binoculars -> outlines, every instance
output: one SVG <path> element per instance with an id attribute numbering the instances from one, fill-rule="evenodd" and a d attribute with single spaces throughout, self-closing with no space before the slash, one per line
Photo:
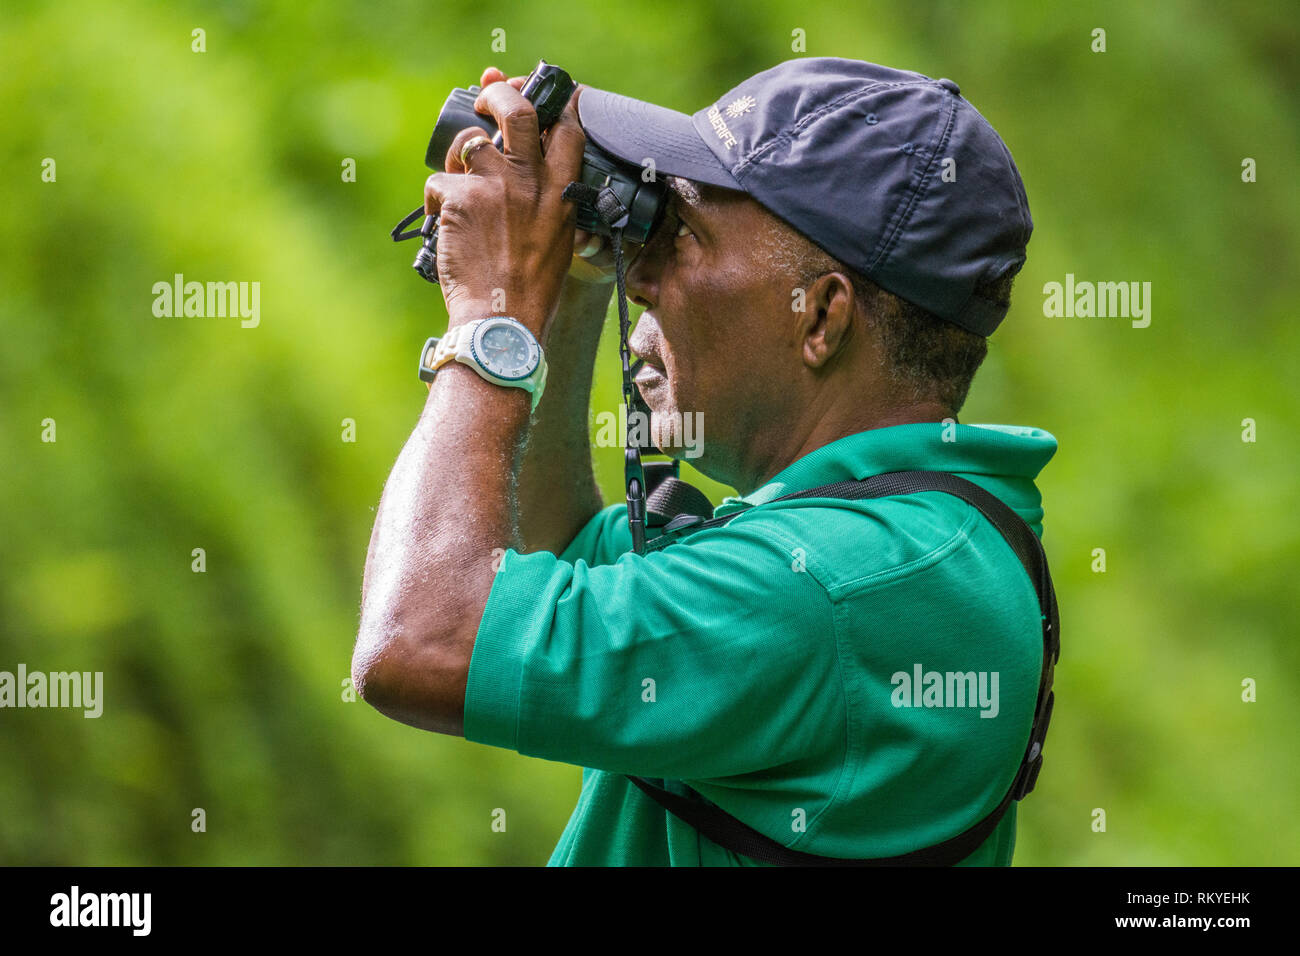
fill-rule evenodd
<path id="1" fill-rule="evenodd" d="M 588 138 L 578 181 L 596 189 L 611 188 L 629 213 L 622 231 L 623 239 L 643 245 L 656 227 L 666 204 L 667 190 L 652 172 L 617 158 L 597 146 Z M 496 149 L 501 147 L 502 135 L 491 117 L 475 112 L 474 105 L 481 87 L 453 88 L 441 108 L 425 156 L 425 166 L 435 171 L 442 171 L 446 154 L 456 135 L 470 126 L 486 129 Z M 565 71 L 541 60 L 525 81 L 520 93 L 535 106 L 542 133 L 558 120 L 577 86 Z M 425 213 L 421 205 L 409 214 L 389 233 L 395 242 L 418 238 L 424 240 L 412 266 L 427 282 L 439 283 L 436 256 L 438 225 L 436 216 L 426 216 L 421 228 L 404 231 Z M 611 228 L 590 209 L 579 205 L 577 227 L 591 233 L 609 237 Z"/>

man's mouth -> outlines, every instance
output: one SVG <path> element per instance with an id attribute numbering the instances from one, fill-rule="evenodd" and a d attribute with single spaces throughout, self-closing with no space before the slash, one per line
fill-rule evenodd
<path id="1" fill-rule="evenodd" d="M 655 343 L 652 336 L 640 336 L 641 344 L 647 348 L 646 353 L 640 353 L 633 345 L 631 349 L 637 360 L 643 364 L 642 372 L 646 369 L 652 369 L 661 376 L 666 375 L 663 361 L 651 349 Z M 641 320 L 649 320 L 657 325 L 657 320 L 650 311 L 642 312 Z M 644 331 L 638 326 L 638 333 Z"/>
<path id="2" fill-rule="evenodd" d="M 662 377 L 666 375 L 663 362 L 655 352 L 648 351 L 644 354 L 636 352 L 633 348 L 633 353 L 642 366 L 637 374 L 638 380 L 641 375 L 652 371 Z M 652 343 L 645 343 L 649 345 Z"/>

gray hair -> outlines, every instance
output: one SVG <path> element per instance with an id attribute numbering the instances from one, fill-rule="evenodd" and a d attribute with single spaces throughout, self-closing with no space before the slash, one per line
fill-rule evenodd
<path id="1" fill-rule="evenodd" d="M 987 339 L 939 318 L 882 288 L 827 253 L 801 233 L 764 209 L 774 226 L 756 236 L 752 248 L 756 266 L 774 277 L 787 277 L 792 289 L 803 287 L 831 271 L 845 275 L 853 287 L 858 312 L 882 342 L 884 372 L 894 380 L 896 397 L 903 403 L 938 402 L 954 417 L 964 404 L 975 374 L 987 354 Z M 1009 277 L 993 288 L 978 290 L 995 301 L 1009 302 L 1011 281 Z"/>

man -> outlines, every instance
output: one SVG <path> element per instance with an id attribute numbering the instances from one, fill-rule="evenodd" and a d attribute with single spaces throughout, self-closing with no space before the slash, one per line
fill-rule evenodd
<path id="1" fill-rule="evenodd" d="M 1027 574 L 996 528 L 966 501 L 940 492 L 851 501 L 773 502 L 789 492 L 906 469 L 952 472 L 990 490 L 1041 534 L 1042 509 L 1034 478 L 1057 448 L 1052 435 L 1034 428 L 955 423 L 1023 259 L 1032 224 L 1020 178 L 1003 142 L 951 83 L 851 60 L 805 58 L 759 73 L 691 117 L 595 89 L 583 89 L 540 148 L 535 112 L 499 70 L 485 72 L 477 108 L 492 115 L 505 134 L 502 153 L 463 130 L 426 186 L 426 211 L 441 213 L 439 265 L 451 329 L 493 316 L 513 316 L 547 360 L 544 397 L 530 417 L 533 387 L 515 388 L 463 358 L 441 363 L 420 420 L 387 481 L 370 545 L 353 675 L 362 696 L 386 715 L 418 727 L 584 767 L 582 793 L 551 864 L 751 865 L 756 861 L 718 846 L 642 792 L 627 775 L 649 778 L 671 794 L 695 793 L 782 846 L 833 858 L 887 858 L 941 843 L 988 816 L 1008 792 L 1029 740 L 1043 655 L 1040 608 Z M 644 309 L 630 344 L 647 363 L 638 378 L 661 449 L 677 450 L 670 425 L 698 412 L 708 427 L 698 470 L 737 489 L 715 513 L 750 512 L 654 552 L 634 554 L 623 503 L 604 507 L 592 473 L 587 425 L 592 366 L 611 287 L 587 234 L 574 246 L 574 209 L 560 194 L 579 172 L 585 133 L 605 150 L 671 178 L 671 206 L 627 271 L 627 294 Z M 964 864 L 1010 864 L 1015 838 L 1015 804 Z"/>

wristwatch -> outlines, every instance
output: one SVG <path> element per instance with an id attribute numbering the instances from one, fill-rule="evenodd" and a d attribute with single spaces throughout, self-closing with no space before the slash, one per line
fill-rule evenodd
<path id="1" fill-rule="evenodd" d="M 431 383 L 440 368 L 453 360 L 474 368 L 481 377 L 497 385 L 522 388 L 532 393 L 532 409 L 536 408 L 544 389 L 547 366 L 541 347 L 535 336 L 519 321 L 509 316 L 493 316 L 456 326 L 443 336 L 429 338 L 421 349 L 418 378 Z"/>

